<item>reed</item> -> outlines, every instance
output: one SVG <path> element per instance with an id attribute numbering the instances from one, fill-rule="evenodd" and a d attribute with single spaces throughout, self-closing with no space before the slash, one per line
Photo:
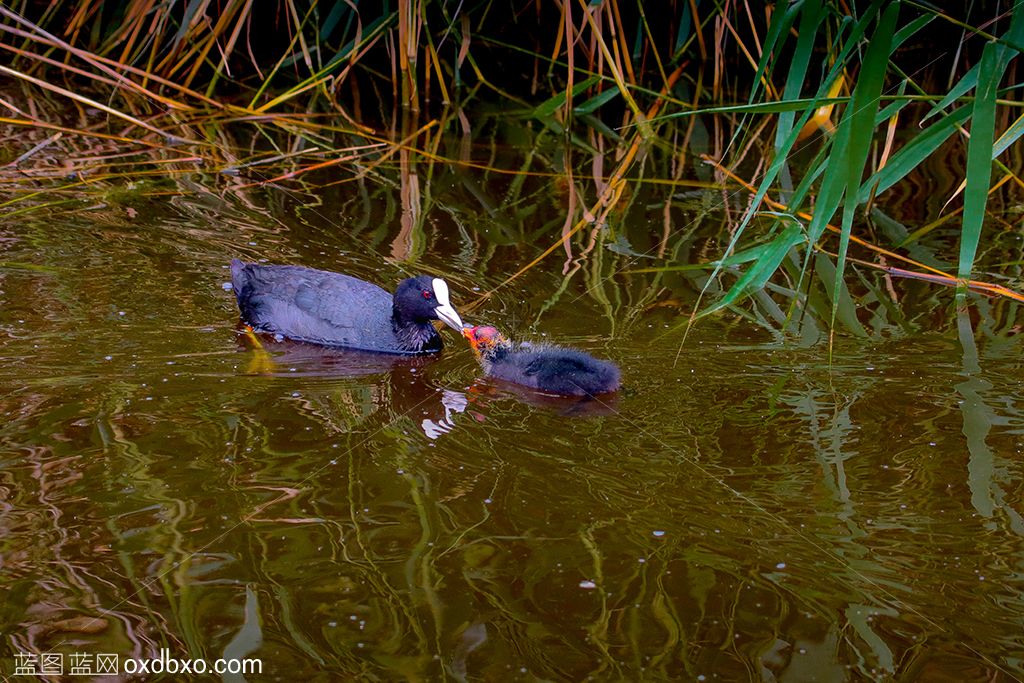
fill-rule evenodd
<path id="1" fill-rule="evenodd" d="M 711 169 L 726 211 L 718 253 L 700 264 L 674 263 L 663 239 L 655 250 L 658 263 L 631 270 L 670 273 L 701 264 L 709 273 L 701 285 L 707 297 L 692 313 L 704 315 L 772 299 L 784 312 L 781 329 L 808 314 L 816 285 L 828 294 L 827 326 L 857 332 L 848 281 L 850 262 L 990 295 L 1019 298 L 1015 288 L 977 277 L 978 257 L 992 228 L 991 196 L 1006 205 L 1023 184 L 1009 158 L 1024 129 L 1017 91 L 1015 58 L 1024 44 L 1024 11 L 1011 3 L 983 2 L 962 14 L 912 2 L 798 2 L 765 7 L 742 0 L 724 0 L 710 6 L 679 0 L 658 4 L 624 0 L 457 4 L 428 0 L 362 5 L 352 2 L 204 0 L 167 4 L 146 0 L 57 0 L 44 6 L 24 0 L 0 7 L 0 47 L 11 59 L 0 71 L 25 97 L 0 99 L 8 127 L 39 130 L 38 145 L 8 162 L 0 183 L 19 188 L 6 207 L 23 211 L 26 182 L 56 177 L 40 166 L 25 174 L 44 149 L 91 161 L 73 173 L 139 174 L 113 161 L 119 153 L 149 152 L 154 171 L 173 173 L 175 164 L 199 163 L 241 177 L 238 188 L 304 181 L 326 168 L 350 164 L 362 177 L 398 158 L 403 200 L 422 209 L 423 189 L 408 154 L 437 163 L 439 133 L 472 126 L 464 113 L 484 102 L 496 102 L 567 141 L 561 162 L 496 172 L 562 172 L 570 194 L 560 227 L 527 270 L 562 249 L 569 260 L 592 253 L 581 241 L 588 230 L 607 226 L 629 203 L 631 183 L 660 180 L 675 188 L 683 176 Z M 942 254 L 927 267 L 905 252 L 935 227 L 908 227 L 899 242 L 876 240 L 870 228 L 887 193 L 939 155 L 963 154 L 963 183 L 946 202 L 960 224 L 956 253 Z M 230 123 L 286 131 L 291 141 L 257 153 L 224 145 L 217 132 Z M 77 127 L 41 115 L 43 101 L 63 101 L 72 107 L 102 111 L 106 121 Z M 652 178 L 650 161 L 654 152 L 674 160 L 664 176 Z M 408 233 L 396 254 L 416 253 Z M 727 208 L 736 197 L 747 198 L 740 213 Z M 696 141 L 699 130 L 708 130 L 711 146 Z M 666 235 L 685 228 L 666 223 Z M 951 38 L 932 50 L 936 36 Z"/>

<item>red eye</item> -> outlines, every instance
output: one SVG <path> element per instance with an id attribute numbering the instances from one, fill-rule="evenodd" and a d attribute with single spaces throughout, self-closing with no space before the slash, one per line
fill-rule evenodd
<path id="1" fill-rule="evenodd" d="M 427 291 L 422 291 L 423 298 L 428 300 L 432 298 L 432 296 L 431 292 Z"/>

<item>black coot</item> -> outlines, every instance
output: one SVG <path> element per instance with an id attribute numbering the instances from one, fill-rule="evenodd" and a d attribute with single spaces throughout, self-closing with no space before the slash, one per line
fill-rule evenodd
<path id="1" fill-rule="evenodd" d="M 533 388 L 545 392 L 567 396 L 585 396 L 617 391 L 620 386 L 620 372 L 617 366 L 609 362 L 597 359 L 582 351 L 563 347 L 512 342 L 503 336 L 496 328 L 488 326 L 467 327 L 462 330 L 463 335 L 469 342 L 486 374 L 492 377 Z"/>
<path id="2" fill-rule="evenodd" d="M 458 331 L 462 329 L 461 319 L 450 303 L 448 286 L 443 279 L 423 276 L 406 279 L 399 284 L 393 296 L 380 287 L 347 275 L 297 266 L 259 265 L 233 260 L 231 264 L 232 284 L 243 320 L 257 331 L 279 335 L 288 339 L 335 347 L 342 347 L 382 353 L 415 354 L 438 352 L 443 342 L 430 320 L 440 320 Z"/>

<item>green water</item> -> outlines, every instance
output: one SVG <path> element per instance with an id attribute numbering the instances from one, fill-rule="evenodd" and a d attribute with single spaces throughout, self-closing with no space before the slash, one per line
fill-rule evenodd
<path id="1" fill-rule="evenodd" d="M 234 257 L 340 270 L 390 287 L 407 273 L 426 272 L 448 278 L 456 307 L 467 306 L 554 243 L 564 220 L 564 187 L 542 176 L 515 187 L 510 176 L 434 165 L 417 169 L 416 201 L 409 201 L 409 177 L 373 177 L 321 190 L 232 187 L 238 181 L 199 169 L 57 212 L 43 208 L 0 219 L 0 672 L 12 673 L 15 653 L 117 653 L 122 657 L 261 658 L 264 673 L 249 680 L 780 680 L 1010 680 L 1024 676 L 1024 549 L 1020 313 L 1010 302 L 971 297 L 958 313 L 951 292 L 930 284 L 854 273 L 861 337 L 840 326 L 830 364 L 825 323 L 808 318 L 797 335 L 774 332 L 768 299 L 747 319 L 728 312 L 699 323 L 684 340 L 680 329 L 705 280 L 703 271 L 660 274 L 624 270 L 708 259 L 727 216 L 700 208 L 710 200 L 698 191 L 678 201 L 666 236 L 663 198 L 693 189 L 637 186 L 627 211 L 611 216 L 611 230 L 586 229 L 573 239 L 571 261 L 562 248 L 462 317 L 498 325 L 512 336 L 571 344 L 621 364 L 625 385 L 619 396 L 583 406 L 513 391 L 483 380 L 469 350 L 447 330 L 441 357 L 413 362 L 378 362 L 269 343 L 272 367 L 240 337 L 226 263 Z"/>

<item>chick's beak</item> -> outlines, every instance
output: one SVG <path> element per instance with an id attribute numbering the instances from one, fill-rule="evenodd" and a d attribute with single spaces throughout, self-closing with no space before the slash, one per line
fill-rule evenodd
<path id="1" fill-rule="evenodd" d="M 479 358 L 481 354 L 480 342 L 475 334 L 475 327 L 471 326 L 467 326 L 462 329 L 462 335 L 468 342 L 475 355 Z"/>

